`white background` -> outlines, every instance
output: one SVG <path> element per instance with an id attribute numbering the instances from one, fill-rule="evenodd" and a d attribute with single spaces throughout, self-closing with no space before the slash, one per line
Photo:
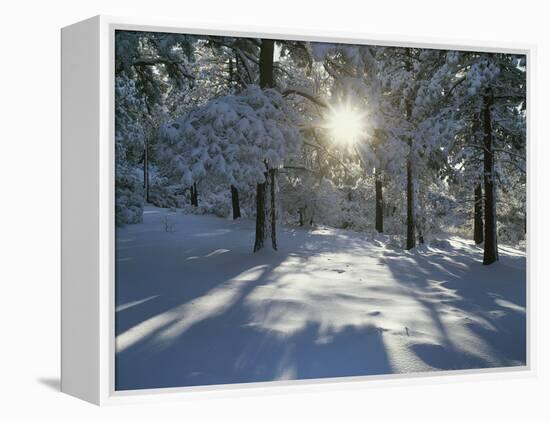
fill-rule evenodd
<path id="1" fill-rule="evenodd" d="M 542 2 L 462 0 L 458 2 L 428 1 L 354 1 L 339 0 L 331 2 L 289 0 L 173 1 L 161 0 L 31 1 L 3 2 L 1 7 L 0 96 L 0 225 L 0 419 L 124 420 L 195 419 L 199 420 L 254 419 L 270 420 L 295 419 L 402 419 L 413 420 L 548 419 L 550 389 L 548 357 L 550 282 L 544 269 L 544 239 L 548 234 L 544 216 L 548 214 L 547 195 L 549 144 L 547 124 L 550 114 L 547 100 L 550 47 L 549 14 Z M 402 35 L 440 40 L 455 40 L 467 44 L 469 40 L 535 44 L 538 49 L 534 83 L 532 165 L 535 171 L 529 183 L 538 188 L 531 204 L 534 217 L 531 221 L 534 236 L 531 240 L 537 323 L 534 332 L 537 375 L 521 379 L 488 379 L 475 376 L 459 382 L 450 377 L 438 383 L 413 381 L 397 386 L 352 388 L 281 395 L 272 389 L 270 394 L 162 404 L 98 408 L 59 393 L 60 197 L 59 84 L 60 76 L 60 27 L 100 13 L 104 14 L 167 18 L 181 21 L 183 27 L 210 23 L 256 25 L 260 32 L 264 26 L 292 32 L 292 28 L 354 32 L 365 35 Z"/>

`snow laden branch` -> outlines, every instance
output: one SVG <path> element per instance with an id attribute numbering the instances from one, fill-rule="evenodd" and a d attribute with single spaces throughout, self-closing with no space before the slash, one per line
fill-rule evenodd
<path id="1" fill-rule="evenodd" d="M 160 154 L 172 170 L 174 176 L 184 185 L 190 185 L 208 177 L 222 184 L 232 185 L 241 188 L 249 188 L 265 181 L 266 165 L 270 168 L 278 168 L 282 166 L 287 155 L 301 146 L 302 139 L 296 115 L 281 95 L 274 89 L 261 90 L 258 86 L 251 85 L 239 94 L 220 97 L 192 110 L 187 114 L 161 127 L 161 145 Z"/>

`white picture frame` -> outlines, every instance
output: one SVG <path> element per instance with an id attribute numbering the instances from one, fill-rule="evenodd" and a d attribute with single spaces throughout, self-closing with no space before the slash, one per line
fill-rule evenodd
<path id="1" fill-rule="evenodd" d="M 62 324 L 61 391 L 98 405 L 228 395 L 271 393 L 276 387 L 277 393 L 349 387 L 369 387 L 390 384 L 440 383 L 444 381 L 475 381 L 480 378 L 530 376 L 535 372 L 532 341 L 534 306 L 530 242 L 527 249 L 527 366 L 430 373 L 371 376 L 328 379 L 281 381 L 265 383 L 187 387 L 128 391 L 115 391 L 114 384 L 114 104 L 114 30 L 133 30 L 250 37 L 265 37 L 278 39 L 417 47 L 495 52 L 521 53 L 527 56 L 527 81 L 528 115 L 527 136 L 529 161 L 531 145 L 531 84 L 535 51 L 534 46 L 475 43 L 464 44 L 447 40 L 438 41 L 418 39 L 389 39 L 359 34 L 331 33 L 322 34 L 299 30 L 283 33 L 272 28 L 264 29 L 226 26 L 220 27 L 193 27 L 174 22 L 98 16 L 63 28 L 61 32 L 62 60 Z M 528 183 L 528 212 L 530 216 L 532 188 Z M 531 230 L 532 218 L 528 217 L 528 234 Z M 533 172 L 528 166 L 528 179 Z"/>

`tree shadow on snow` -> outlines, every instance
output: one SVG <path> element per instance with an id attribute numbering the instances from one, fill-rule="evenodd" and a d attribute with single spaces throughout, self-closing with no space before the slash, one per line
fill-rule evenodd
<path id="1" fill-rule="evenodd" d="M 517 267 L 518 262 L 512 261 L 512 265 L 499 262 L 486 267 L 481 264 L 482 250 L 474 246 L 458 249 L 447 243 L 440 249 L 425 248 L 411 253 L 387 251 L 380 262 L 388 267 L 396 280 L 402 287 L 402 293 L 415 299 L 430 317 L 439 335 L 439 341 L 413 343 L 409 348 L 426 364 L 436 369 L 449 370 L 524 365 L 526 361 L 526 326 L 525 307 L 526 303 L 525 272 Z M 506 256 L 504 260 L 517 260 L 515 256 Z"/>
<path id="2" fill-rule="evenodd" d="M 298 264 L 285 270 L 282 265 L 289 255 L 284 249 L 278 253 L 269 251 L 253 254 L 249 251 L 250 239 L 244 236 L 243 243 L 223 252 L 214 253 L 218 248 L 202 255 L 186 252 L 197 246 L 196 241 L 181 248 L 182 259 L 165 262 L 166 271 L 159 273 L 147 268 L 147 261 L 142 261 L 139 270 L 126 265 L 118 274 L 128 279 L 150 279 L 132 290 L 134 297 L 126 296 L 116 313 L 117 351 L 115 362 L 115 381 L 117 390 L 299 379 L 354 376 L 392 373 L 381 330 L 369 325 L 347 325 L 329 329 L 317 320 L 299 312 L 300 300 L 290 301 L 265 299 L 256 307 L 250 305 L 252 294 L 268 284 L 270 288 L 285 288 L 284 284 L 277 284 L 282 276 L 297 270 L 307 270 L 308 256 L 299 252 L 289 254 Z M 293 320 L 298 318 L 297 327 L 283 331 L 270 328 L 269 323 L 258 323 L 275 314 Z M 162 241 L 150 247 L 159 248 L 145 252 L 142 258 L 157 261 L 169 250 L 162 251 Z M 300 299 L 319 304 L 324 297 L 312 293 Z M 322 249 L 335 251 L 336 243 L 328 241 L 320 244 Z M 305 232 L 299 240 L 307 248 L 307 239 L 312 234 Z M 121 282 L 118 286 L 128 294 L 129 285 Z M 221 248 L 226 243 L 223 238 L 216 237 Z M 338 297 L 345 303 L 350 297 Z M 240 258 L 239 253 L 246 253 L 246 259 Z"/>
<path id="3" fill-rule="evenodd" d="M 365 239 L 327 230 L 285 230 L 279 253 L 268 250 L 253 254 L 250 249 L 253 239 L 252 221 L 232 222 L 218 218 L 186 216 L 186 226 L 177 225 L 173 234 L 158 229 L 128 228 L 117 241 L 116 294 L 117 301 L 115 379 L 117 390 L 369 375 L 394 373 L 382 332 L 366 318 L 353 322 L 346 316 L 366 313 L 372 318 L 379 303 L 368 301 L 384 299 L 346 290 L 328 291 L 294 282 L 301 273 L 307 272 L 309 278 L 338 276 L 348 258 L 340 256 L 338 267 L 317 268 L 316 255 L 330 260 L 330 253 L 349 255 L 351 259 L 365 255 Z M 390 250 L 379 244 L 374 256 L 383 255 L 376 268 L 387 267 L 398 284 L 387 285 L 389 294 L 402 294 L 415 300 L 431 321 L 437 333 L 437 340 L 420 340 L 411 326 L 409 348 L 418 358 L 434 369 L 461 369 L 524 364 L 526 359 L 525 316 L 525 272 L 513 266 L 522 261 L 520 256 L 506 256 L 511 266 L 500 263 L 486 267 L 480 264 L 480 250 L 476 247 L 457 248 L 449 242 L 434 248 L 424 247 L 412 253 Z M 366 288 L 373 291 L 387 287 L 378 285 Z M 206 231 L 203 218 L 209 218 Z M 373 271 L 363 277 L 376 276 Z M 330 314 L 331 309 L 342 314 Z"/>

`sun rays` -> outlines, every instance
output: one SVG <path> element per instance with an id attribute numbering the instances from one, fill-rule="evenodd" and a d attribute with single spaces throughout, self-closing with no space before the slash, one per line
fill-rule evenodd
<path id="1" fill-rule="evenodd" d="M 326 121 L 325 126 L 328 130 L 331 137 L 336 143 L 343 145 L 351 145 L 357 142 L 360 138 L 364 136 L 367 128 L 367 112 L 360 109 L 347 102 L 334 107 L 330 107 L 329 111 L 325 117 Z"/>

